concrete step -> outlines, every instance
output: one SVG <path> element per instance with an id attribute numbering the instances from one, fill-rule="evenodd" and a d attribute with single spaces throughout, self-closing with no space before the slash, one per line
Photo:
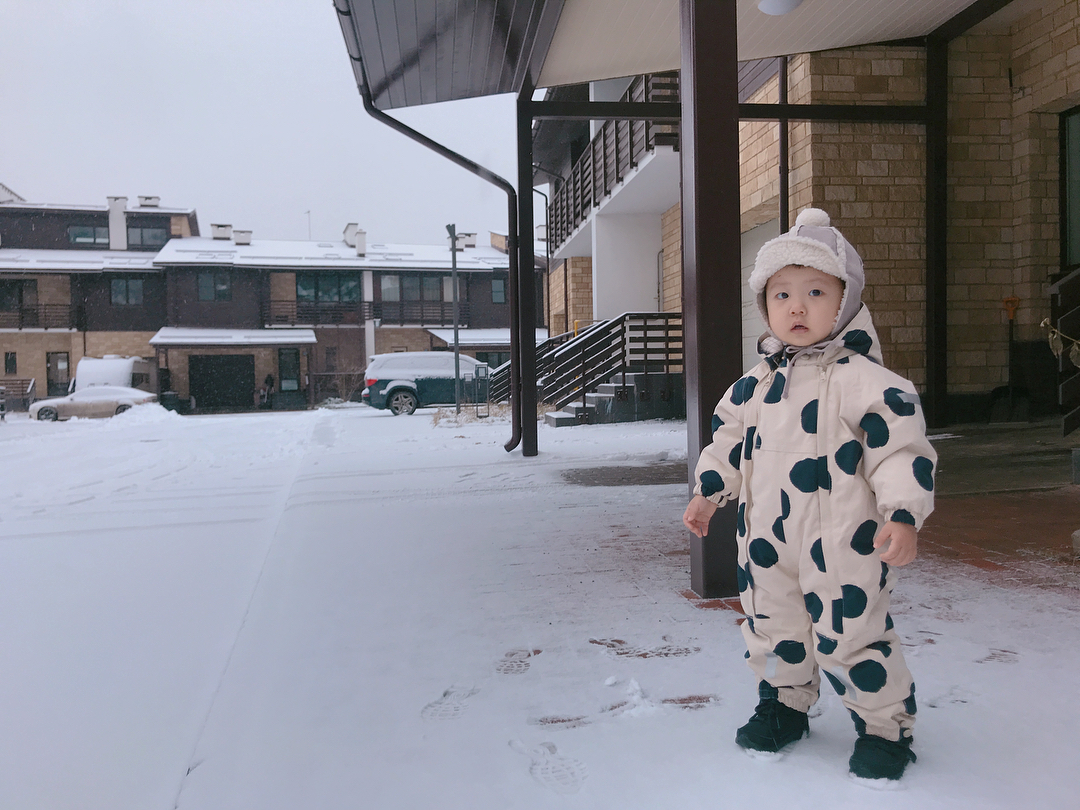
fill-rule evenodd
<path id="1" fill-rule="evenodd" d="M 545 413 L 544 418 L 546 424 L 552 427 L 558 427 L 569 426 L 579 424 L 579 420 L 575 415 L 562 411 L 553 411 Z"/>

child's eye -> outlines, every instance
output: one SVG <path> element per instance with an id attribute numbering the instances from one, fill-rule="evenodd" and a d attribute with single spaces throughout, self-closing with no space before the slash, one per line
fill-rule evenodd
<path id="1" fill-rule="evenodd" d="M 783 300 L 789 298 L 788 293 L 784 292 L 778 292 L 775 297 L 779 300 Z"/>
<path id="2" fill-rule="evenodd" d="M 809 295 L 812 296 L 819 296 L 823 294 L 822 290 L 817 289 L 813 289 L 809 291 Z"/>

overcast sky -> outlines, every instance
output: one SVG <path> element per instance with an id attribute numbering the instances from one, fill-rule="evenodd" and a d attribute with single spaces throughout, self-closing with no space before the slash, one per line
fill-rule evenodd
<path id="1" fill-rule="evenodd" d="M 0 181 L 31 202 L 104 205 L 106 196 L 160 195 L 162 206 L 195 207 L 204 236 L 213 222 L 254 230 L 254 238 L 308 239 L 321 239 L 338 239 L 347 222 L 358 222 L 372 242 L 439 243 L 445 239 L 445 224 L 455 222 L 459 231 L 506 232 L 506 198 L 502 192 L 369 117 L 363 110 L 331 0 L 52 0 L 0 0 Z M 516 183 L 513 96 L 501 96 L 395 111 L 394 116 Z"/>

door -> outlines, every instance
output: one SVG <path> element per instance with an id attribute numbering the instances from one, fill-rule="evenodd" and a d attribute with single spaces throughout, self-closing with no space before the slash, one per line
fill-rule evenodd
<path id="1" fill-rule="evenodd" d="M 252 409 L 255 401 L 255 370 L 254 355 L 192 355 L 188 357 L 189 373 L 189 389 L 197 410 L 225 408 L 232 409 Z"/>
<path id="2" fill-rule="evenodd" d="M 69 354 L 65 352 L 51 352 L 46 354 L 47 366 L 47 396 L 52 397 L 61 397 L 67 394 L 70 380 L 69 369 Z"/>

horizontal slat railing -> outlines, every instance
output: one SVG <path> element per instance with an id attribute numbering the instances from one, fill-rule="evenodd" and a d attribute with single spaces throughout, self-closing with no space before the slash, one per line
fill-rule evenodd
<path id="1" fill-rule="evenodd" d="M 0 328 L 12 329 L 41 328 L 71 329 L 76 328 L 75 307 L 67 304 L 39 304 L 30 306 L 23 306 L 16 309 L 0 311 Z"/>

